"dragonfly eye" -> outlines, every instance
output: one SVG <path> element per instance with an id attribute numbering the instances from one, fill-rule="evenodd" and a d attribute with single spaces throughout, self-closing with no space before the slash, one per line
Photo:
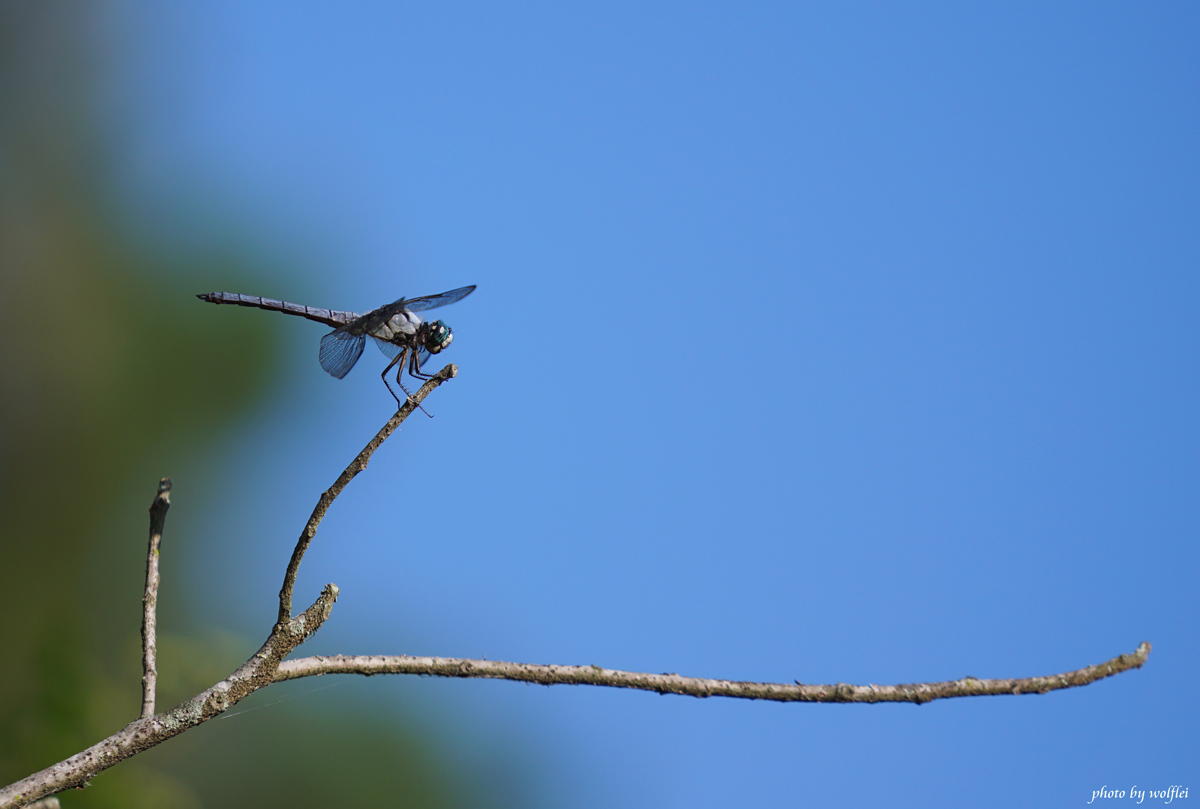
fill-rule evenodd
<path id="1" fill-rule="evenodd" d="M 431 324 L 430 332 L 425 344 L 426 349 L 432 354 L 436 354 L 449 346 L 452 341 L 453 337 L 451 330 L 443 321 L 439 320 Z"/>

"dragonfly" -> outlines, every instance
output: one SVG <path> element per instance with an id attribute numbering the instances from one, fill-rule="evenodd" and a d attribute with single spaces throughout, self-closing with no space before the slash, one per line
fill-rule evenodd
<path id="1" fill-rule="evenodd" d="M 199 299 L 213 303 L 246 306 L 298 316 L 334 327 L 320 342 L 319 359 L 322 368 L 336 379 L 343 379 L 359 360 L 368 336 L 391 361 L 380 375 L 400 407 L 401 400 L 388 382 L 388 372 L 397 365 L 396 382 L 411 400 L 411 395 L 401 380 L 405 370 L 416 380 L 428 380 L 432 375 L 422 371 L 422 366 L 429 357 L 446 349 L 453 340 L 452 330 L 443 320 L 425 321 L 417 314 L 457 302 L 475 290 L 474 284 L 435 295 L 407 299 L 402 298 L 365 314 L 317 308 L 273 299 L 236 293 L 218 292 L 197 294 Z"/>

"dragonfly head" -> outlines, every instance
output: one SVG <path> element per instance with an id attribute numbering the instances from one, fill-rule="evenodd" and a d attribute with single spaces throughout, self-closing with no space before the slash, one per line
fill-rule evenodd
<path id="1" fill-rule="evenodd" d="M 425 337 L 424 346 L 430 354 L 437 354 L 449 346 L 453 339 L 452 330 L 446 325 L 444 321 L 439 320 L 429 324 L 428 334 Z"/>

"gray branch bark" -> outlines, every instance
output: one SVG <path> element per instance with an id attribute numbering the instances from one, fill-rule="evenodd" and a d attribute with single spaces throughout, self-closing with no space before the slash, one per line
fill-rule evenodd
<path id="1" fill-rule="evenodd" d="M 276 681 L 331 674 L 412 674 L 460 678 L 501 679 L 545 685 L 590 685 L 632 689 L 704 698 L 716 696 L 789 702 L 908 702 L 920 704 L 938 699 L 957 697 L 1034 694 L 1081 686 L 1144 665 L 1152 646 L 1144 641 L 1135 651 L 1100 664 L 1060 674 L 1012 679 L 979 679 L 970 677 L 952 681 L 896 685 L 792 684 L 733 681 L 687 677 L 676 674 L 653 674 L 605 669 L 598 666 L 572 666 L 514 663 L 497 661 L 415 656 L 320 656 L 284 661 L 275 672 Z"/>
<path id="2" fill-rule="evenodd" d="M 63 761 L 0 790 L 0 808 L 21 807 L 50 794 L 84 786 L 97 774 L 120 762 L 221 714 L 256 690 L 274 681 L 274 674 L 282 658 L 314 633 L 328 617 L 338 593 L 336 586 L 329 584 L 310 608 L 281 627 L 277 626 L 256 654 L 229 676 L 205 691 L 167 712 L 137 719 L 117 733 Z"/>

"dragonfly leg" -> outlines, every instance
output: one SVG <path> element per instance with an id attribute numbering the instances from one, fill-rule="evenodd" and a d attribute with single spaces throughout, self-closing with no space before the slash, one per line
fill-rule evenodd
<path id="1" fill-rule="evenodd" d="M 395 356 L 384 370 L 381 375 L 386 387 L 397 401 L 398 411 L 401 406 L 401 400 L 395 393 L 388 382 L 387 376 L 390 370 L 399 363 L 401 371 L 403 370 L 406 357 L 409 349 L 405 348 L 403 352 Z M 407 390 L 404 391 L 407 395 Z"/>
<path id="2" fill-rule="evenodd" d="M 388 367 L 384 373 L 386 374 L 391 367 L 399 361 L 399 365 L 396 376 L 396 382 L 406 394 L 409 401 L 415 401 L 412 395 L 403 384 L 402 379 L 405 368 L 405 358 L 410 359 L 410 364 L 418 358 L 418 352 L 414 349 L 406 347 L 403 353 L 399 355 Z M 417 403 L 417 407 L 421 409 L 426 415 L 432 418 L 432 416 L 421 404 Z M 398 404 L 400 399 L 396 396 Z"/>
<path id="3" fill-rule="evenodd" d="M 419 352 L 414 351 L 409 360 L 409 371 L 410 375 L 417 379 L 426 380 L 432 378 L 433 374 L 428 374 L 421 371 L 420 365 L 421 361 Z"/>

